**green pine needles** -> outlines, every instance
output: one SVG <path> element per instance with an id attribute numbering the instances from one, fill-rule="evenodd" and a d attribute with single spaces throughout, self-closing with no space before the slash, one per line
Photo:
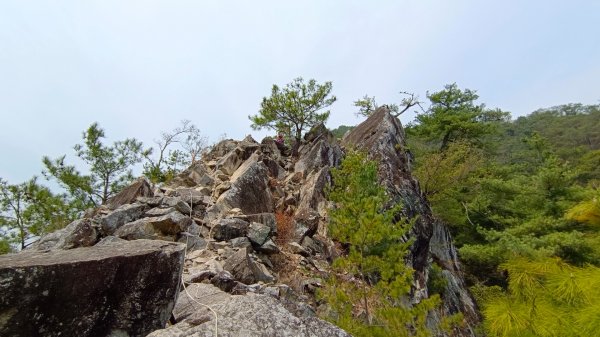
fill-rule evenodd
<path id="1" fill-rule="evenodd" d="M 509 287 L 506 293 L 501 292 L 483 299 L 483 313 L 485 317 L 485 328 L 489 336 L 508 337 L 526 336 L 555 337 L 563 336 L 584 337 L 600 336 L 600 268 L 594 266 L 576 267 L 565 263 L 557 258 L 552 258 L 534 261 L 523 258 L 516 258 L 500 266 L 508 272 Z"/>
<path id="2" fill-rule="evenodd" d="M 339 168 L 331 170 L 334 184 L 329 194 L 329 199 L 336 204 L 330 212 L 330 233 L 333 238 L 347 248 L 346 252 L 335 260 L 333 264 L 334 271 L 320 295 L 327 303 L 328 310 L 323 314 L 326 318 L 356 336 L 429 336 L 432 332 L 426 328 L 425 321 L 429 312 L 440 303 L 437 295 L 418 304 L 410 305 L 408 298 L 414 272 L 404 262 L 411 241 L 402 240 L 411 228 L 411 223 L 404 219 L 396 219 L 402 206 L 386 207 L 390 201 L 383 187 L 378 183 L 376 162 L 367 159 L 365 154 L 358 152 L 349 152 Z"/>

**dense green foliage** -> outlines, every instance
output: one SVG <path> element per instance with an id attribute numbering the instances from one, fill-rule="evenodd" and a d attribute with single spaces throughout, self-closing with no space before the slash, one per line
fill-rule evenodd
<path id="1" fill-rule="evenodd" d="M 349 152 L 339 168 L 332 170 L 334 185 L 328 197 L 337 205 L 330 212 L 330 233 L 333 238 L 347 247 L 347 253 L 337 258 L 333 264 L 334 272 L 320 296 L 330 305 L 330 311 L 326 317 L 356 336 L 428 336 L 432 333 L 425 325 L 427 313 L 439 303 L 439 296 L 436 295 L 413 306 L 406 305 L 406 299 L 411 287 L 412 271 L 403 263 L 398 262 L 404 260 L 411 242 L 404 242 L 402 238 L 410 228 L 410 224 L 405 220 L 396 220 L 400 205 L 386 209 L 389 199 L 382 186 L 378 183 L 376 162 L 367 160 L 365 155 L 357 152 Z"/>
<path id="2" fill-rule="evenodd" d="M 280 89 L 278 85 L 273 85 L 270 98 L 264 97 L 261 103 L 261 107 L 258 114 L 249 116 L 252 129 L 258 129 L 267 128 L 292 136 L 298 143 L 301 139 L 303 132 L 321 123 L 325 123 L 329 116 L 330 111 L 318 112 L 321 110 L 328 107 L 336 101 L 336 96 L 330 96 L 332 88 L 332 82 L 326 82 L 322 85 L 318 84 L 313 78 L 306 83 L 300 76 L 284 87 Z"/>
<path id="3" fill-rule="evenodd" d="M 514 163 L 527 163 L 537 160 L 542 156 L 544 151 L 552 151 L 559 158 L 568 162 L 577 169 L 578 181 L 584 183 L 593 179 L 600 179 L 600 127 L 600 105 L 567 104 L 567 105 L 538 110 L 525 117 L 520 117 L 513 122 L 504 124 L 502 137 L 491 141 L 499 143 L 497 157 L 500 162 L 505 164 Z M 522 139 L 537 137 L 537 143 L 527 144 Z M 535 147 L 536 153 L 528 152 L 528 147 Z"/>
<path id="4" fill-rule="evenodd" d="M 508 337 L 532 336 L 549 337 L 559 336 L 580 337 L 600 336 L 600 268 L 593 266 L 575 267 L 556 259 L 547 259 L 532 261 L 521 258 L 515 258 L 502 265 L 509 275 L 508 291 L 505 293 L 496 289 L 488 289 L 480 292 L 486 330 L 489 336 Z"/>
<path id="5" fill-rule="evenodd" d="M 451 143 L 457 141 L 468 141 L 480 146 L 482 137 L 494 132 L 496 122 L 509 119 L 509 114 L 498 109 L 492 110 L 486 109 L 484 104 L 475 104 L 478 97 L 477 92 L 467 89 L 461 91 L 456 84 L 446 85 L 442 91 L 426 94 L 431 103 L 429 108 L 416 116 L 416 124 L 411 132 L 426 140 L 431 144 L 437 145 L 440 150 L 444 150 Z"/>
<path id="6" fill-rule="evenodd" d="M 332 130 L 331 131 L 334 136 L 338 139 L 342 139 L 343 137 L 346 133 L 354 128 L 353 126 L 340 125 L 340 126 Z"/>
<path id="7" fill-rule="evenodd" d="M 562 300 L 558 294 L 567 290 L 556 282 L 560 279 L 577 281 L 577 275 L 590 275 L 597 272 L 596 266 L 600 265 L 600 208 L 598 204 L 600 181 L 600 105 L 587 106 L 572 104 L 539 110 L 528 116 L 509 122 L 499 110 L 491 110 L 491 117 L 476 117 L 484 110 L 484 105 L 474 103 L 478 96 L 470 90 L 461 91 L 452 84 L 440 93 L 428 95 L 432 106 L 408 128 L 410 147 L 416 158 L 415 171 L 436 215 L 448 223 L 465 268 L 468 283 L 472 285 L 484 310 L 486 331 L 493 336 L 590 336 L 594 327 L 585 328 L 577 318 L 600 315 L 600 308 L 588 304 L 600 301 L 598 292 L 585 290 L 579 294 L 577 305 L 571 300 Z M 535 274 L 536 295 L 521 296 L 529 290 L 528 285 L 518 282 L 528 270 Z M 450 100 L 456 103 L 440 103 Z"/>

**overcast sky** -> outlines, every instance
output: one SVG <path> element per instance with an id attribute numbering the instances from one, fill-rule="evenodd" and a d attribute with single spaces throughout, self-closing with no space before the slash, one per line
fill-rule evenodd
<path id="1" fill-rule="evenodd" d="M 600 1 L 524 1 L 441 0 L 437 1 L 318 1 L 174 1 L 108 1 L 41 1 L 1 0 L 0 6 L 0 176 L 14 184 L 40 174 L 42 155 L 74 157 L 73 146 L 81 141 L 81 132 L 95 121 L 106 130 L 109 142 L 132 136 L 150 145 L 161 133 L 177 126 L 182 119 L 190 119 L 214 142 L 223 133 L 237 140 L 251 133 L 258 141 L 269 132 L 252 131 L 247 116 L 257 112 L 262 97 L 268 95 L 272 84 L 284 85 L 299 76 L 333 82 L 333 92 L 339 99 L 331 108 L 330 127 L 358 124 L 352 102 L 365 94 L 374 95 L 380 103 L 399 102 L 399 91 L 411 91 L 425 99 L 426 91 L 439 91 L 445 84 L 456 82 L 460 87 L 477 90 L 482 103 L 511 112 L 513 116 L 525 115 L 538 108 L 573 102 L 596 104 L 600 99 Z M 408 114 L 402 118 L 403 124 L 411 121 L 414 115 Z"/>

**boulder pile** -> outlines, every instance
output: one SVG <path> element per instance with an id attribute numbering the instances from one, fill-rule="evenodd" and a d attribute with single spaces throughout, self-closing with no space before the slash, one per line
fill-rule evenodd
<path id="1" fill-rule="evenodd" d="M 17 287 L 17 277 L 33 273 L 42 277 L 56 277 L 34 271 L 41 264 L 35 256 L 47 256 L 62 262 L 52 270 L 71 270 L 81 281 L 96 277 L 106 284 L 104 288 L 95 283 L 88 283 L 90 312 L 88 336 L 100 330 L 114 336 L 143 336 L 153 330 L 150 336 L 217 336 L 259 336 L 348 336 L 344 331 L 316 317 L 315 291 L 327 275 L 330 263 L 339 253 L 327 232 L 328 211 L 332 206 L 324 194 L 331 182 L 330 169 L 339 165 L 344 155 L 344 147 L 361 148 L 381 163 L 380 180 L 396 201 L 407 205 L 404 216 L 419 217 L 412 234 L 416 239 L 407 262 L 416 270 L 412 300 L 416 302 L 427 297 L 427 269 L 433 260 L 443 261 L 444 274 L 450 281 L 441 316 L 461 311 L 465 313 L 466 329 L 454 333 L 463 336 L 474 336 L 471 328 L 479 321 L 473 302 L 464 285 L 455 251 L 445 226 L 434 219 L 427 203 L 410 173 L 410 157 L 404 149 L 404 134 L 399 122 L 384 109 L 380 109 L 339 142 L 324 126 L 315 128 L 306 135 L 294 158 L 280 151 L 273 139 L 267 138 L 259 143 L 250 136 L 241 141 L 224 140 L 217 144 L 201 160 L 196 162 L 166 185 L 151 186 L 143 177 L 104 204 L 63 229 L 43 237 L 28 251 L 0 258 L 0 285 L 11 301 L 0 302 L 0 332 L 26 317 L 47 317 L 47 306 L 35 306 L 42 312 L 23 314 L 14 301 L 22 296 L 37 297 L 36 301 L 43 301 L 46 287 L 34 286 L 43 282 L 32 280 L 26 291 Z M 124 301 L 133 305 L 125 305 L 115 299 L 140 297 L 140 291 L 116 282 L 128 276 L 137 276 L 141 282 L 169 283 L 152 279 L 151 274 L 161 275 L 162 267 L 164 255 L 180 259 L 180 265 L 169 268 L 172 278 L 182 279 L 184 287 L 168 284 L 168 289 L 158 293 L 165 300 L 158 304 Z M 134 258 L 129 262 L 127 249 L 146 251 L 153 247 L 157 259 L 147 258 L 148 267 Z M 114 252 L 114 270 L 104 275 L 88 274 L 88 270 L 103 271 L 98 265 L 113 264 L 104 254 Z M 51 319 L 58 324 L 74 324 L 66 313 Z M 82 254 L 87 264 L 70 263 L 69 254 Z M 141 327 L 134 317 L 151 322 Z M 73 306 L 73 318 L 84 308 Z M 140 306 L 153 312 L 154 316 L 138 310 Z M 25 260 L 31 260 L 31 266 L 25 269 Z M 52 298 L 60 307 L 62 298 Z M 175 297 L 173 315 L 164 314 L 172 309 Z M 75 282 L 67 278 L 55 282 Z M 130 311 L 122 312 L 114 308 L 124 308 Z"/>

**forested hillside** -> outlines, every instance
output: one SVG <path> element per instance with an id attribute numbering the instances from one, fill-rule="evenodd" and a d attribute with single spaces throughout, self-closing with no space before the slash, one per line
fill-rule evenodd
<path id="1" fill-rule="evenodd" d="M 491 336 L 598 336 L 600 317 L 598 284 L 600 277 L 600 202 L 600 105 L 569 104 L 538 110 L 527 116 L 510 121 L 507 114 L 485 108 L 474 92 L 451 85 L 441 91 L 428 95 L 432 107 L 418 115 L 415 121 L 407 129 L 409 145 L 414 157 L 415 171 L 436 215 L 445 221 L 451 229 L 471 289 L 478 301 L 485 318 L 485 330 Z"/>

